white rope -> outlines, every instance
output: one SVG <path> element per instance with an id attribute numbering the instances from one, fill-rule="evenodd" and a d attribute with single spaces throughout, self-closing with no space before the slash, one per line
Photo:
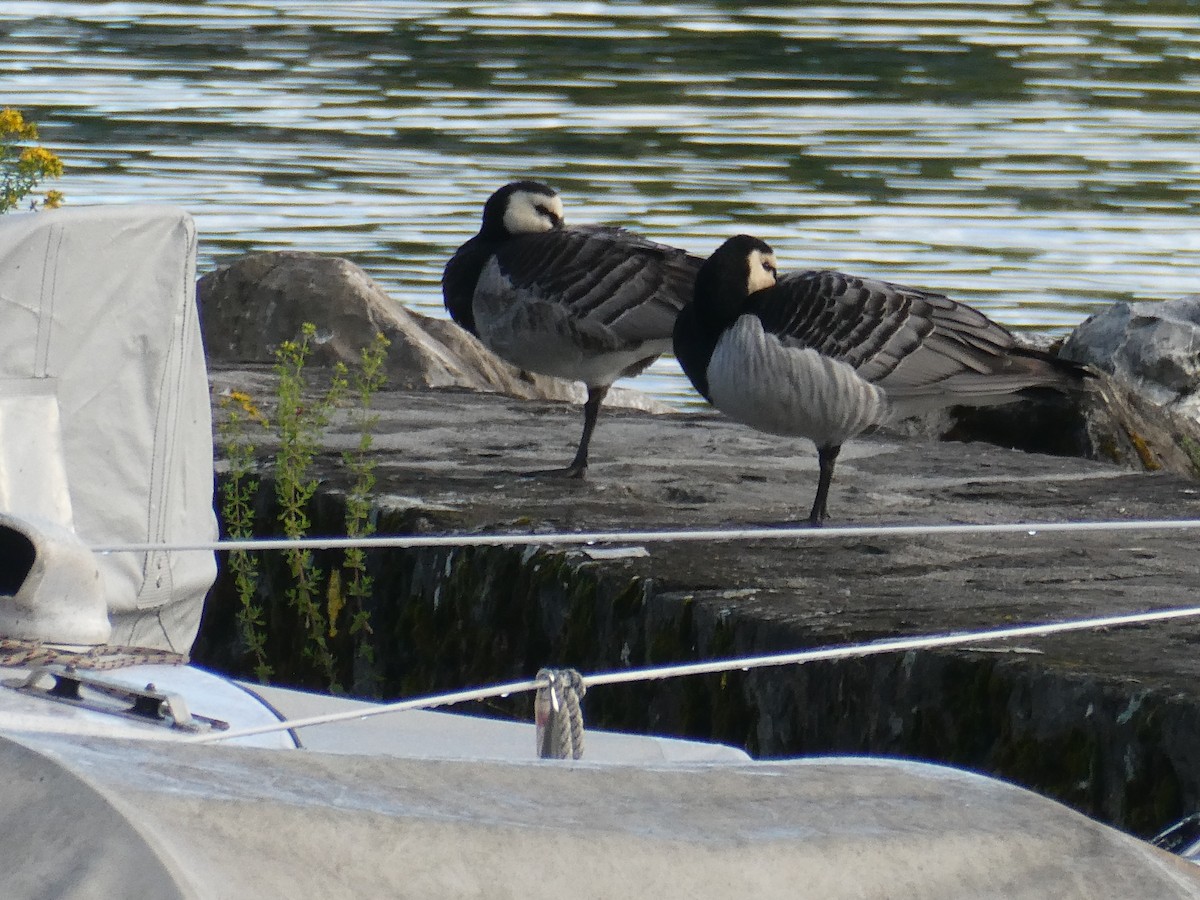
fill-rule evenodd
<path id="1" fill-rule="evenodd" d="M 1165 520 L 1138 520 L 877 526 L 841 526 L 816 528 L 805 526 L 628 531 L 561 532 L 545 533 L 514 532 L 489 534 L 401 535 L 348 538 L 331 537 L 248 539 L 170 543 L 118 543 L 95 545 L 93 551 L 103 553 L 168 551 L 205 551 L 370 548 L 432 548 L 478 546 L 578 545 L 596 543 L 640 543 L 757 540 L 818 540 L 865 537 L 914 537 L 960 535 L 1075 533 L 1129 531 L 1175 531 L 1200 529 L 1200 519 L 1169 519 Z"/>
<path id="2" fill-rule="evenodd" d="M 821 660 L 844 659 L 911 650 L 927 649 L 1025 637 L 1034 637 L 1099 628 L 1116 627 L 1186 618 L 1200 617 L 1200 605 L 1066 621 L 1025 625 L 980 631 L 918 636 L 882 640 L 860 644 L 812 649 L 792 653 L 759 656 L 602 673 L 583 677 L 584 687 L 655 680 L 667 678 L 798 664 Z M 209 734 L 186 739 L 190 742 L 205 743 L 299 728 L 365 718 L 408 710 L 432 708 L 473 700 L 489 699 L 546 687 L 547 679 L 537 679 L 434 696 L 418 698 L 356 710 L 281 722 L 275 724 Z"/>
<path id="3" fill-rule="evenodd" d="M 535 679 L 539 684 L 534 702 L 534 715 L 536 730 L 535 744 L 539 758 L 564 759 L 582 759 L 584 747 L 584 723 L 580 701 L 586 690 L 584 679 L 575 669 L 542 668 Z"/>

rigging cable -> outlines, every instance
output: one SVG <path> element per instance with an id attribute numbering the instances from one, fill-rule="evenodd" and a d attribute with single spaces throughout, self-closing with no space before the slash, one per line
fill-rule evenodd
<path id="1" fill-rule="evenodd" d="M 331 537 L 239 539 L 169 543 L 143 542 L 100 544 L 91 546 L 94 552 L 105 553 L 171 551 L 233 551 L 307 549 L 338 549 L 431 548 L 473 546 L 585 545 L 595 543 L 649 543 L 760 540 L 820 540 L 867 537 L 930 537 L 952 535 L 971 535 L 1077 533 L 1136 531 L 1179 531 L 1200 529 L 1200 519 L 1166 519 L 1162 520 L 1117 520 L 1101 521 L 820 527 L 800 526 L 565 532 L 516 532 L 481 534 L 405 535 L 378 535 L 367 537 Z"/>

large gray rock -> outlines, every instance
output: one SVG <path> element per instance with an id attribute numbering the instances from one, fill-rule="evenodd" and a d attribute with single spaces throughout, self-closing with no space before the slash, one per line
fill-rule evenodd
<path id="1" fill-rule="evenodd" d="M 219 365 L 275 362 L 274 350 L 282 341 L 299 339 L 302 323 L 311 322 L 318 328 L 311 364 L 328 367 L 339 361 L 352 365 L 358 362 L 360 349 L 369 345 L 380 331 L 391 341 L 385 366 L 390 387 L 414 389 L 455 387 L 501 393 L 524 399 L 546 399 L 582 402 L 586 395 L 582 385 L 521 371 L 492 354 L 476 338 L 450 321 L 432 318 L 410 310 L 387 295 L 359 266 L 340 258 L 304 252 L 285 251 L 250 254 L 201 277 L 197 286 L 201 321 L 208 360 Z M 613 389 L 606 403 L 659 412 L 666 408 L 636 391 Z"/>
<path id="2" fill-rule="evenodd" d="M 1133 303 L 1119 302 L 1082 323 L 1069 337 L 1062 349 L 1063 357 L 1090 364 L 1109 373 L 1147 399 L 1177 414 L 1200 420 L 1200 295 L 1191 295 L 1174 301 Z"/>

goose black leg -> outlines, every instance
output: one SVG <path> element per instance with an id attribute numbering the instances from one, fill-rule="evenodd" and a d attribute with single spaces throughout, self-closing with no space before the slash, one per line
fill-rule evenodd
<path id="1" fill-rule="evenodd" d="M 836 460 L 840 452 L 841 446 L 818 447 L 819 465 L 819 480 L 815 499 L 810 512 L 809 522 L 812 527 L 820 527 L 823 523 L 828 514 L 827 507 L 827 499 Z"/>
<path id="2" fill-rule="evenodd" d="M 584 405 L 584 422 L 582 434 L 574 460 L 565 468 L 535 471 L 523 474 L 527 477 L 548 476 L 582 479 L 586 474 L 590 441 L 596 424 L 600 407 L 609 389 L 608 385 L 588 387 L 588 398 Z"/>

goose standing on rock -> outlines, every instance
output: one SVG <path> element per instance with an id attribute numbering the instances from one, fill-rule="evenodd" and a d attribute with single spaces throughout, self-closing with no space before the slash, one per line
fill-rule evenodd
<path id="1" fill-rule="evenodd" d="M 535 181 L 516 181 L 497 190 L 485 203 L 480 231 L 457 250 L 445 267 L 442 282 L 445 305 L 454 321 L 473 334 L 502 359 L 525 370 L 582 382 L 588 387 L 582 436 L 574 459 L 566 468 L 530 473 L 582 478 L 587 468 L 589 444 L 602 401 L 616 378 L 638 374 L 671 346 L 672 329 L 679 310 L 689 301 L 701 259 L 613 226 L 565 226 L 562 202 L 554 190 Z"/>
<path id="2" fill-rule="evenodd" d="M 804 271 L 778 276 L 773 251 L 767 243 L 744 234 L 728 240 L 703 263 L 696 279 L 694 301 L 679 314 L 674 331 L 674 353 L 696 389 L 718 409 L 738 421 L 768 433 L 809 438 L 818 448 L 819 480 L 808 522 L 820 526 L 827 516 L 827 498 L 837 456 L 844 441 L 884 422 L 941 406 L 997 404 L 1012 400 L 1023 392 L 1044 388 L 1066 391 L 1081 388 L 1089 373 L 1084 367 L 1017 344 L 1012 334 L 974 309 L 939 294 L 832 271 Z"/>

